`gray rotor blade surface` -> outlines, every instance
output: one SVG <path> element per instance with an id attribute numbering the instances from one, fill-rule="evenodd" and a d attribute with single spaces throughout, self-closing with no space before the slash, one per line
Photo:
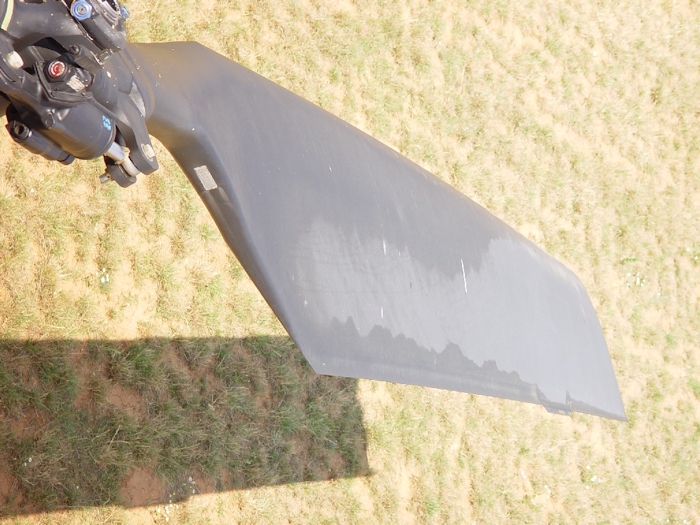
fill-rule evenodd
<path id="1" fill-rule="evenodd" d="M 150 132 L 167 147 L 202 197 L 224 237 L 286 329 L 317 373 L 429 386 L 542 404 L 552 412 L 579 411 L 625 421 L 624 409 L 601 326 L 584 287 L 572 272 L 476 203 L 393 150 L 309 102 L 220 55 L 194 43 L 132 44 L 123 55 L 135 64 L 153 101 L 147 123 Z"/>

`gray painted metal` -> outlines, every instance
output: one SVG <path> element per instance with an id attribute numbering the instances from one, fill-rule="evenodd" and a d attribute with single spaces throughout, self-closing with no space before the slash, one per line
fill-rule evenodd
<path id="1" fill-rule="evenodd" d="M 286 329 L 318 373 L 429 386 L 542 404 L 550 411 L 568 414 L 573 410 L 625 421 L 625 414 L 601 326 L 584 287 L 572 272 L 476 203 L 388 147 L 305 100 L 220 55 L 194 43 L 130 45 L 124 56 L 136 64 L 142 90 L 149 91 L 148 128 L 171 152 L 198 191 L 225 238 Z"/>

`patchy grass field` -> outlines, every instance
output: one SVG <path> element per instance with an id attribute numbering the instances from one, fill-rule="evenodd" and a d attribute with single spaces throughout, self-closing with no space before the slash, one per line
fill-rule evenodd
<path id="1" fill-rule="evenodd" d="M 572 268 L 589 290 L 605 331 L 629 419 L 627 425 L 588 416 L 556 417 L 535 406 L 408 386 L 317 377 L 311 371 L 225 245 L 188 182 L 161 148 L 161 170 L 127 190 L 97 182 L 101 161 L 77 163 L 66 169 L 20 151 L 3 135 L 0 150 L 0 514 L 8 523 L 378 523 L 700 523 L 700 84 L 700 6 L 691 2 L 491 1 L 458 2 L 346 0 L 280 2 L 131 0 L 130 36 L 136 41 L 198 40 L 309 99 L 387 143 L 484 205 Z"/>

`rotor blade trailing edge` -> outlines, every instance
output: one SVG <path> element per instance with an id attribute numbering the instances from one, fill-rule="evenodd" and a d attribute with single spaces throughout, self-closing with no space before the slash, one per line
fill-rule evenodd
<path id="1" fill-rule="evenodd" d="M 167 147 L 197 190 L 232 250 L 317 373 L 429 386 L 536 403 L 558 413 L 583 412 L 625 421 L 624 409 L 600 323 L 584 287 L 572 272 L 476 203 L 393 150 L 318 107 L 224 57 L 196 43 L 129 44 L 123 58 L 134 65 L 152 99 L 147 122 L 149 131 Z"/>

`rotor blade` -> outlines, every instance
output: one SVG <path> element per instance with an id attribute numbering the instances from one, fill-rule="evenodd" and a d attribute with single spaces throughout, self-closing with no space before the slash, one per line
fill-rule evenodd
<path id="1" fill-rule="evenodd" d="M 366 378 L 449 389 L 543 404 L 550 412 L 569 413 L 573 410 L 625 421 L 624 410 L 602 330 L 586 291 L 573 273 L 476 203 L 391 149 L 307 101 L 222 56 L 195 43 L 133 44 L 125 53 L 147 81 L 155 105 L 147 121 L 149 131 L 167 147 L 192 182 L 214 218 L 225 239 L 315 371 L 322 374 Z"/>

